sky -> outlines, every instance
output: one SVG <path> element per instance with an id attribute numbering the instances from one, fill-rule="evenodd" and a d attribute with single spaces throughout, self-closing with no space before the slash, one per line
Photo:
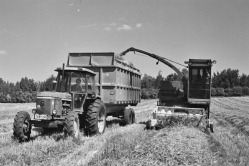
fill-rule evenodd
<path id="1" fill-rule="evenodd" d="M 67 61 L 68 52 L 112 52 L 119 53 L 131 47 L 134 47 L 158 55 L 182 64 L 190 59 L 210 59 L 218 61 L 211 70 L 214 72 L 230 68 L 237 69 L 242 73 L 249 74 L 249 0 L 243 0 L 129 0 L 18 0 L 0 0 L 0 78 L 6 81 L 13 82 L 20 81 L 22 77 L 27 77 L 36 81 L 43 81 L 53 74 L 56 75 L 55 69 Z M 144 55 L 129 53 L 124 57 L 126 61 L 132 62 L 136 68 L 140 69 L 141 73 L 150 75 L 156 77 L 160 69 L 164 77 L 174 72 L 171 68 L 160 63 L 156 65 L 156 60 Z M 175 66 L 182 69 L 182 66 Z"/>

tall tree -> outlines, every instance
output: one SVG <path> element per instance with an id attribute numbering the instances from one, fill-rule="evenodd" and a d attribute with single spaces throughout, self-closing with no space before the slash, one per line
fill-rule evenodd
<path id="1" fill-rule="evenodd" d="M 57 79 L 56 78 L 55 76 L 51 75 L 50 77 L 46 79 L 46 82 L 45 80 L 41 86 L 41 91 L 51 91 L 53 88 L 53 80 Z"/>
<path id="2" fill-rule="evenodd" d="M 243 73 L 240 77 L 239 80 L 240 87 L 241 86 L 243 87 L 247 85 L 247 80 L 248 82 L 247 77 L 247 75 Z"/>
<path id="3" fill-rule="evenodd" d="M 154 82 L 154 87 L 155 89 L 159 89 L 160 85 L 160 82 L 164 79 L 162 75 L 162 71 L 160 69 L 158 73 L 158 74 Z"/>
<path id="4" fill-rule="evenodd" d="M 154 87 L 155 78 L 146 74 L 145 74 L 141 81 L 141 84 L 142 88 L 150 89 Z"/>

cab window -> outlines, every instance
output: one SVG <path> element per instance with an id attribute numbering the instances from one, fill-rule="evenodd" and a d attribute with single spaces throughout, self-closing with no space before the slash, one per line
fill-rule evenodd
<path id="1" fill-rule="evenodd" d="M 73 72 L 72 71 L 71 78 L 71 92 L 86 92 L 86 75 L 81 73 Z"/>

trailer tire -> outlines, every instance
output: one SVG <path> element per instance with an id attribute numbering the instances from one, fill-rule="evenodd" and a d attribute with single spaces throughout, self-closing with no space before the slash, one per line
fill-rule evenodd
<path id="1" fill-rule="evenodd" d="M 124 114 L 124 121 L 125 125 L 133 124 L 135 120 L 135 116 L 134 112 L 132 108 L 128 109 L 125 109 Z"/>
<path id="2" fill-rule="evenodd" d="M 213 133 L 214 133 L 214 131 L 213 126 L 214 128 L 213 124 L 210 124 L 209 128 L 210 126 L 210 132 Z"/>
<path id="3" fill-rule="evenodd" d="M 71 136 L 75 139 L 79 139 L 80 132 L 79 127 L 79 119 L 78 114 L 77 114 L 74 112 L 68 112 L 70 113 L 66 116 L 65 121 L 64 132 L 66 136 Z"/>
<path id="4" fill-rule="evenodd" d="M 131 108 L 132 112 L 132 124 L 136 123 L 135 115 L 135 111 Z"/>
<path id="5" fill-rule="evenodd" d="M 105 130 L 106 126 L 106 118 L 107 114 L 106 113 L 106 109 L 104 103 L 100 99 L 96 99 L 95 101 L 88 106 L 85 116 L 85 131 L 86 135 L 91 136 L 97 134 L 103 134 Z"/>
<path id="6" fill-rule="evenodd" d="M 27 141 L 30 139 L 31 129 L 32 126 L 31 125 L 29 121 L 31 120 L 29 113 L 24 111 L 22 111 L 17 113 L 14 119 L 13 128 L 13 132 L 14 138 L 17 138 L 20 142 Z"/>

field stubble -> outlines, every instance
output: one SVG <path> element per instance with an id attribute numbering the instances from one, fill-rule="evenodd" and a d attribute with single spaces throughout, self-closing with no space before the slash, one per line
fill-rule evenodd
<path id="1" fill-rule="evenodd" d="M 151 131 L 144 130 L 144 124 L 138 124 L 147 120 L 150 113 L 156 105 L 156 100 L 143 100 L 137 107 L 133 107 L 136 113 L 137 124 L 122 127 L 117 123 L 109 123 L 107 130 L 103 135 L 91 137 L 86 137 L 82 135 L 78 141 L 72 140 L 72 138 L 65 138 L 61 131 L 43 132 L 42 129 L 36 128 L 32 129 L 31 141 L 20 144 L 12 140 L 12 124 L 16 112 L 25 110 L 31 113 L 31 109 L 36 105 L 34 103 L 28 104 L 0 104 L 0 163 L 3 165 L 246 165 L 249 161 L 249 147 L 248 134 L 246 129 L 247 125 L 246 121 L 249 116 L 247 107 L 249 106 L 249 98 L 217 98 L 212 99 L 211 112 L 211 116 L 215 124 L 215 134 L 205 133 L 194 127 L 179 125 L 167 127 L 158 131 L 153 130 Z"/>

